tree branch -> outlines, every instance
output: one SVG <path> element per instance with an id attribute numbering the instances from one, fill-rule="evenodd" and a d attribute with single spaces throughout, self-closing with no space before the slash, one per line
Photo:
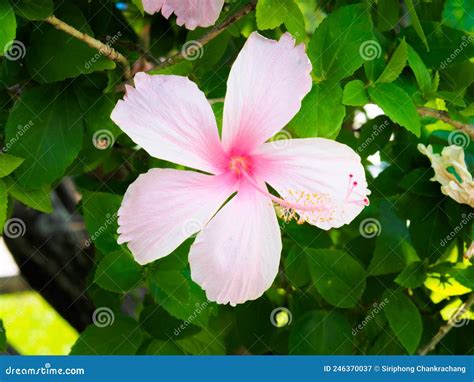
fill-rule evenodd
<path id="1" fill-rule="evenodd" d="M 461 122 L 454 120 L 449 117 L 449 114 L 444 111 L 433 109 L 426 107 L 417 107 L 417 111 L 420 116 L 425 116 L 435 118 L 440 120 L 451 125 L 457 129 L 461 130 L 465 132 L 472 138 L 474 138 L 474 125 L 470 124 L 465 124 Z"/>
<path id="2" fill-rule="evenodd" d="M 129 62 L 122 54 L 118 52 L 110 46 L 92 37 L 87 34 L 80 31 L 75 28 L 52 15 L 44 20 L 52 25 L 56 28 L 64 32 L 85 43 L 92 48 L 98 50 L 102 54 L 111 60 L 119 63 L 123 67 L 124 73 L 124 78 L 127 79 L 131 78 L 130 66 Z"/>
<path id="3" fill-rule="evenodd" d="M 256 6 L 256 0 L 252 0 L 251 2 L 242 8 L 234 14 L 215 27 L 202 37 L 196 41 L 197 45 L 201 46 L 205 45 L 222 33 L 224 30 L 238 21 L 253 10 Z M 169 56 L 161 63 L 151 70 L 162 69 L 175 64 L 183 60 L 184 59 L 183 52 L 181 51 L 173 55 Z"/>
<path id="4" fill-rule="evenodd" d="M 428 344 L 421 348 L 418 352 L 421 355 L 425 355 L 434 350 L 436 346 L 450 331 L 460 319 L 462 315 L 466 312 L 470 310 L 470 308 L 474 303 L 474 293 L 471 293 L 468 299 L 457 309 L 455 313 L 450 319 L 446 325 L 442 326 L 436 334 Z"/>

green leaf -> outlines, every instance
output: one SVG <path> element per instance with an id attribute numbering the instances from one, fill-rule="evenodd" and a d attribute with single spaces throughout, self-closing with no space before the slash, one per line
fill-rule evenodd
<path id="1" fill-rule="evenodd" d="M 327 302 L 334 306 L 342 308 L 351 308 L 356 306 L 365 288 L 365 284 L 366 274 L 360 263 L 346 253 L 341 251 L 329 249 L 307 249 L 306 252 L 312 257 L 309 266 L 312 279 L 318 291 Z"/>
<path id="2" fill-rule="evenodd" d="M 474 290 L 474 265 L 473 267 L 472 265 L 468 267 L 463 269 L 454 269 L 448 272 L 453 277 L 460 283 L 466 287 L 471 289 Z"/>
<path id="3" fill-rule="evenodd" d="M 460 111 L 460 114 L 465 117 L 470 117 L 474 116 L 474 103 L 469 104 L 464 110 Z"/>
<path id="4" fill-rule="evenodd" d="M 424 263 L 418 261 L 410 264 L 399 274 L 395 280 L 398 284 L 407 288 L 416 288 L 422 286 L 427 277 L 426 268 Z"/>
<path id="5" fill-rule="evenodd" d="M 120 207 L 122 198 L 116 195 L 108 193 L 84 191 L 82 201 L 82 209 L 87 230 L 92 240 L 97 248 L 104 253 L 107 253 L 118 250 L 121 248 L 117 242 L 118 234 L 117 212 Z"/>
<path id="6" fill-rule="evenodd" d="M 135 288 L 141 279 L 141 267 L 134 261 L 133 256 L 128 252 L 123 249 L 115 252 L 107 253 L 99 264 L 95 274 L 94 282 L 104 289 L 114 292 L 122 293 Z"/>
<path id="7" fill-rule="evenodd" d="M 312 89 L 303 100 L 301 108 L 294 118 L 289 123 L 288 128 L 294 131 L 296 135 L 303 138 L 310 137 L 322 137 L 332 139 L 336 138 L 340 130 L 345 114 L 345 108 L 342 104 L 342 90 L 339 84 L 324 82 L 325 83 L 314 84 Z"/>
<path id="8" fill-rule="evenodd" d="M 464 32 L 447 26 L 438 22 L 424 22 L 423 25 L 431 51 L 427 52 L 423 44 L 417 35 L 414 28 L 408 28 L 404 34 L 408 43 L 414 48 L 428 68 L 435 70 L 440 70 L 443 74 L 447 74 L 454 77 L 449 79 L 449 89 L 464 88 L 466 82 L 471 83 L 474 77 L 472 69 L 472 63 L 469 63 L 469 59 L 474 55 L 474 45 L 471 37 Z"/>
<path id="9" fill-rule="evenodd" d="M 298 244 L 293 246 L 292 246 L 288 254 L 284 259 L 285 275 L 291 284 L 297 287 L 302 287 L 306 284 L 310 282 L 311 276 L 309 271 L 307 259 L 308 257 Z"/>
<path id="10" fill-rule="evenodd" d="M 287 5 L 286 3 L 287 9 L 287 14 L 285 19 L 284 24 L 286 28 L 292 35 L 296 40 L 299 43 L 303 41 L 306 35 L 305 20 L 303 15 L 300 9 L 297 4 L 294 0 L 288 0 Z"/>
<path id="11" fill-rule="evenodd" d="M 390 327 L 400 342 L 410 354 L 414 354 L 420 342 L 423 328 L 421 316 L 415 304 L 400 291 L 394 292 L 387 290 L 383 296 L 389 300 L 384 309 L 385 314 L 389 323 Z"/>
<path id="12" fill-rule="evenodd" d="M 138 349 L 142 342 L 143 338 L 143 333 L 138 323 L 130 317 L 115 315 L 110 310 L 102 312 L 111 325 L 107 326 L 100 325 L 98 326 L 92 325 L 88 326 L 78 339 L 71 349 L 71 355 L 132 355 L 136 354 Z M 100 307 L 95 311 L 100 315 Z"/>
<path id="13" fill-rule="evenodd" d="M 374 52 L 371 59 L 364 63 L 364 71 L 367 77 L 371 82 L 375 82 L 385 69 L 386 65 L 384 58 L 384 53 L 381 47 L 377 52 L 377 45 L 373 45 Z M 375 53 L 380 52 L 380 54 L 376 56 Z"/>
<path id="14" fill-rule="evenodd" d="M 8 203 L 8 196 L 6 187 L 5 183 L 1 180 L 0 181 L 0 232 L 2 232 L 6 219 L 7 215 Z"/>
<path id="15" fill-rule="evenodd" d="M 382 327 L 383 329 L 381 333 L 374 338 L 374 343 L 370 345 L 366 354 L 370 354 L 381 355 L 379 354 L 388 355 L 397 355 L 404 354 L 405 352 L 404 348 L 388 328 L 388 323 L 386 328 Z M 380 315 L 375 316 L 378 318 Z M 387 320 L 384 318 L 385 322 Z"/>
<path id="16" fill-rule="evenodd" d="M 105 131 L 110 133 L 112 141 L 115 141 L 122 132 L 118 126 L 111 120 L 110 116 L 117 102 L 117 96 L 110 94 L 102 94 L 93 87 L 89 88 L 82 86 L 76 86 L 74 89 L 80 106 L 84 113 L 85 124 L 87 133 L 92 135 L 100 131 Z M 94 143 L 91 139 L 90 146 L 94 146 Z"/>
<path id="17" fill-rule="evenodd" d="M 217 308 L 217 305 L 208 301 L 204 292 L 200 287 L 191 280 L 187 262 L 188 254 L 191 241 L 187 241 L 170 255 L 153 263 L 153 269 L 150 273 L 148 279 L 150 293 L 153 297 L 156 303 L 164 308 L 173 316 L 180 320 L 185 321 L 192 317 L 192 324 L 207 328 L 211 316 Z"/>
<path id="18" fill-rule="evenodd" d="M 32 20 L 41 20 L 46 18 L 53 13 L 53 0 L 14 0 L 15 12 L 19 15 L 27 19 Z"/>
<path id="19" fill-rule="evenodd" d="M 434 75 L 432 80 L 431 87 L 430 91 L 434 93 L 435 92 L 438 90 L 440 79 L 439 71 L 436 71 Z"/>
<path id="20" fill-rule="evenodd" d="M 16 33 L 16 27 L 17 27 L 15 15 L 11 6 L 8 0 L 0 0 L 0 53 L 5 53 L 4 49 L 8 50 L 10 43 L 15 39 Z"/>
<path id="21" fill-rule="evenodd" d="M 363 157 L 366 157 L 382 150 L 387 144 L 393 131 L 392 124 L 385 115 L 380 115 L 373 119 L 370 119 L 361 127 L 360 132 L 359 144 L 356 151 Z"/>
<path id="22" fill-rule="evenodd" d="M 425 167 L 415 169 L 407 174 L 399 181 L 398 186 L 408 191 L 413 194 L 428 197 L 436 197 L 440 196 L 439 184 L 431 181 L 432 175 L 432 170 Z"/>
<path id="23" fill-rule="evenodd" d="M 328 80 L 335 82 L 347 77 L 354 73 L 364 62 L 364 58 L 361 50 L 365 44 L 369 43 L 374 40 L 372 29 L 372 25 L 369 13 L 363 5 L 357 4 L 344 6 L 329 14 L 317 28 L 312 38 L 308 47 L 308 54 L 313 64 L 314 73 L 319 80 Z"/>
<path id="24" fill-rule="evenodd" d="M 163 340 L 153 340 L 147 347 L 145 353 L 147 355 L 183 355 L 185 354 L 175 343 L 170 340 L 165 341 Z"/>
<path id="25" fill-rule="evenodd" d="M 467 32 L 474 33 L 474 3 L 470 0 L 446 0 L 443 11 L 442 18 L 443 23 L 453 28 L 463 30 Z"/>
<path id="26" fill-rule="evenodd" d="M 82 74 L 86 74 L 98 71 L 115 68 L 115 63 L 107 58 L 99 52 L 80 41 L 46 23 L 44 23 L 35 28 L 31 36 L 30 45 L 26 59 L 28 71 L 33 79 L 41 83 L 48 83 L 76 77 Z M 81 31 L 93 37 L 93 33 L 80 9 L 69 3 L 63 3 L 57 12 L 57 17 Z"/>
<path id="27" fill-rule="evenodd" d="M 79 172 L 89 172 L 95 169 L 111 155 L 114 147 L 114 144 L 122 133 L 118 126 L 114 124 L 110 117 L 111 113 L 117 102 L 117 97 L 113 94 L 104 94 L 93 86 L 83 86 L 91 84 L 87 81 L 74 85 L 74 90 L 83 113 L 85 125 L 85 134 L 83 147 L 72 167 Z"/>
<path id="28" fill-rule="evenodd" d="M 390 60 L 381 75 L 377 81 L 380 82 L 391 82 L 398 78 L 398 77 L 402 71 L 406 64 L 407 58 L 407 45 L 404 39 L 403 39 L 400 44 L 394 52 Z"/>
<path id="29" fill-rule="evenodd" d="M 259 30 L 273 29 L 279 26 L 284 22 L 287 17 L 287 8 L 286 3 L 279 0 L 258 0 L 256 8 L 256 14 L 257 26 Z"/>
<path id="30" fill-rule="evenodd" d="M 0 322 L 0 352 L 5 352 L 7 347 L 6 332 L 6 331 L 3 325 L 3 321 L 1 319 Z"/>
<path id="31" fill-rule="evenodd" d="M 399 0 L 378 0 L 377 5 L 377 29 L 383 32 L 388 31 L 392 29 L 397 25 L 400 20 L 399 14 L 400 8 L 400 4 Z"/>
<path id="32" fill-rule="evenodd" d="M 436 92 L 436 97 L 440 98 L 447 101 L 447 102 L 452 104 L 463 108 L 467 106 L 466 105 L 463 99 L 463 95 L 461 93 L 445 91 L 440 91 Z"/>
<path id="33" fill-rule="evenodd" d="M 443 209 L 437 207 L 426 212 L 421 220 L 411 220 L 409 230 L 413 244 L 419 256 L 423 258 L 429 258 L 436 261 L 443 253 L 446 249 L 443 245 L 443 240 L 454 232 L 457 233 L 459 227 L 456 231 L 452 231 L 449 224 L 447 224 L 447 217 Z"/>
<path id="34" fill-rule="evenodd" d="M 208 330 L 204 329 L 195 335 L 177 339 L 176 343 L 186 354 L 193 355 L 226 355 L 226 350 L 223 339 Z"/>
<path id="35" fill-rule="evenodd" d="M 419 19 L 414 5 L 413 0 L 405 0 L 406 5 L 411 19 L 412 24 L 417 34 L 425 46 L 427 51 L 431 50 L 430 49 L 424 32 Z"/>
<path id="36" fill-rule="evenodd" d="M 355 106 L 363 106 L 369 102 L 367 94 L 364 83 L 360 80 L 352 80 L 345 85 L 343 93 L 342 103 L 346 105 Z"/>
<path id="37" fill-rule="evenodd" d="M 81 149 L 84 127 L 79 107 L 73 93 L 67 89 L 47 86 L 33 88 L 25 90 L 11 112 L 6 127 L 6 141 L 11 143 L 8 152 L 14 155 L 25 159 L 21 166 L 14 171 L 20 185 L 32 188 L 38 188 L 51 183 L 61 176 L 72 163 Z"/>
<path id="38" fill-rule="evenodd" d="M 420 120 L 414 104 L 412 100 L 404 90 L 398 86 L 392 83 L 378 83 L 369 89 L 369 95 L 373 102 L 383 109 L 386 115 L 393 121 L 401 125 L 414 134 L 419 138 L 421 133 L 420 129 Z"/>
<path id="39" fill-rule="evenodd" d="M 156 339 L 164 340 L 175 339 L 179 337 L 183 338 L 197 333 L 202 329 L 192 324 L 193 317 L 183 320 L 178 319 L 169 314 L 167 311 L 160 306 L 156 305 L 150 305 L 143 309 L 140 315 L 140 326 Z"/>
<path id="40" fill-rule="evenodd" d="M 409 264 L 418 259 L 417 255 L 410 242 L 410 237 L 406 225 L 406 221 L 398 217 L 391 203 L 387 201 L 380 204 L 380 215 L 379 220 L 373 220 L 372 222 L 376 227 L 377 236 L 375 250 L 369 266 L 369 273 L 372 275 L 380 275 L 396 273 L 402 270 Z M 364 224 L 364 220 L 361 224 L 361 228 L 362 232 L 371 233 L 367 230 L 369 219 Z"/>
<path id="41" fill-rule="evenodd" d="M 4 177 L 8 175 L 16 169 L 24 160 L 23 158 L 19 158 L 12 155 L 7 154 L 3 153 L 0 153 L 0 178 Z"/>
<path id="42" fill-rule="evenodd" d="M 418 54 L 411 46 L 407 44 L 407 55 L 408 63 L 414 74 L 421 91 L 425 94 L 431 90 L 431 77 L 429 72 L 427 68 L 422 60 Z"/>
<path id="43" fill-rule="evenodd" d="M 132 3 L 138 8 L 142 15 L 144 14 L 144 9 L 143 5 L 142 0 L 132 0 Z"/>
<path id="44" fill-rule="evenodd" d="M 50 195 L 51 191 L 48 185 L 38 189 L 29 189 L 24 187 L 20 185 L 10 178 L 6 178 L 2 180 L 4 180 L 7 186 L 8 193 L 14 198 L 18 200 L 27 206 L 42 212 L 49 213 L 53 211 L 53 209 Z"/>
<path id="45" fill-rule="evenodd" d="M 186 60 L 179 62 L 176 64 L 159 69 L 154 69 L 149 71 L 148 73 L 151 74 L 155 74 L 176 75 L 187 76 L 192 72 L 193 66 L 193 62 L 191 61 Z"/>
<path id="46" fill-rule="evenodd" d="M 160 298 L 156 299 L 161 301 L 169 299 L 176 300 L 176 304 L 179 306 L 180 304 L 187 305 L 189 302 L 190 288 L 187 280 L 181 271 L 173 270 L 163 270 L 157 269 L 149 276 L 149 280 L 152 292 L 157 298 L 160 294 Z M 161 294 L 162 293 L 166 296 L 161 296 Z"/>
<path id="47" fill-rule="evenodd" d="M 336 311 L 329 312 L 318 310 L 308 312 L 295 321 L 292 326 L 289 341 L 289 354 L 334 355 L 346 355 L 352 353 L 353 339 L 351 331 L 351 327 L 345 316 Z"/>
<path id="48" fill-rule="evenodd" d="M 268 345 L 265 344 L 271 344 L 273 338 L 277 331 L 282 332 L 281 328 L 276 328 L 272 323 L 272 318 L 280 309 L 274 312 L 275 306 L 269 300 L 265 294 L 263 297 L 254 301 L 250 301 L 244 304 L 238 304 L 235 308 L 231 308 L 234 314 L 229 318 L 230 330 L 226 344 L 231 349 L 236 349 L 243 346 L 247 349 L 252 349 L 252 354 L 264 354 L 268 352 Z M 255 342 L 255 338 L 261 338 L 261 342 Z M 255 317 L 261 317 L 264 319 L 255 319 Z M 225 310 L 221 308 L 221 313 Z"/>
<path id="49" fill-rule="evenodd" d="M 203 327 L 207 327 L 210 317 L 217 308 L 215 304 L 208 301 L 203 290 L 197 285 L 190 280 L 190 277 L 186 277 L 182 274 L 178 272 L 168 271 L 160 272 L 158 271 L 149 276 L 149 285 L 150 291 L 155 301 L 169 312 L 173 316 L 184 321 L 192 317 L 193 324 Z"/>

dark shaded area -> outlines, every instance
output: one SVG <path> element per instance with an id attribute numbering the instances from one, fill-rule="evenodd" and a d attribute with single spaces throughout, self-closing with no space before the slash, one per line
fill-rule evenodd
<path id="1" fill-rule="evenodd" d="M 24 235 L 17 238 L 10 238 L 5 235 L 4 240 L 20 269 L 22 276 L 31 288 L 39 292 L 57 311 L 64 318 L 77 330 L 81 332 L 91 323 L 94 306 L 86 293 L 86 279 L 93 266 L 93 247 L 86 245 L 88 237 L 82 217 L 75 210 L 77 202 L 77 195 L 71 183 L 65 181 L 59 185 L 52 195 L 54 211 L 50 214 L 38 212 L 19 203 L 15 203 L 13 217 L 21 219 L 26 224 L 26 231 Z"/>

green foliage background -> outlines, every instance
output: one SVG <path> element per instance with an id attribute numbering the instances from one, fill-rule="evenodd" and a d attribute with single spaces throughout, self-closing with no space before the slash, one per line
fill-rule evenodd
<path id="1" fill-rule="evenodd" d="M 159 58 L 179 53 L 184 42 L 201 38 L 207 30 L 187 31 L 159 15 L 142 15 L 139 1 L 119 3 L 109 0 L 0 0 L 0 61 L 0 146 L 5 147 L 0 157 L 0 227 L 10 215 L 15 200 L 46 213 L 51 212 L 50 191 L 67 176 L 73 179 L 83 196 L 80 208 L 96 249 L 96 266 L 89 280 L 88 292 L 97 307 L 114 311 L 114 323 L 104 328 L 92 325 L 84 331 L 71 352 L 77 354 L 413 354 L 434 336 L 474 287 L 474 268 L 464 256 L 472 241 L 472 220 L 472 209 L 441 194 L 439 184 L 428 180 L 434 175 L 428 160 L 417 151 L 417 143 L 432 144 L 437 152 L 447 145 L 455 127 L 417 113 L 421 106 L 445 110 L 451 119 L 467 124 L 474 122 L 474 34 L 473 5 L 469 0 L 398 1 L 302 0 L 259 0 L 255 8 L 204 46 L 201 57 L 195 60 L 180 60 L 151 69 L 151 73 L 187 75 L 213 100 L 213 108 L 220 122 L 228 72 L 246 37 L 255 30 L 275 40 L 286 30 L 305 46 L 313 65 L 313 88 L 286 129 L 292 137 L 326 137 L 348 144 L 361 155 L 368 177 L 371 204 L 350 225 L 327 232 L 308 225 L 281 224 L 284 245 L 281 270 L 271 289 L 261 299 L 233 308 L 208 302 L 202 289 L 191 281 L 187 260 L 190 239 L 170 256 L 140 268 L 126 247 L 117 245 L 116 213 L 127 186 L 149 168 L 174 166 L 147 156 L 108 118 L 117 100 L 123 95 L 123 68 L 95 50 L 41 20 L 51 15 L 104 42 L 109 41 L 139 69 L 155 67 Z M 457 325 L 434 350 L 434 354 L 473 354 L 468 325 Z M 353 129 L 354 118 L 368 102 L 378 105 L 385 113 Z M 217 25 L 248 5 L 249 0 L 228 0 Z M 136 299 L 138 309 L 129 317 L 120 312 L 124 297 Z M 106 129 L 114 144 L 100 151 L 94 137 Z M 469 140 L 464 146 L 467 165 L 472 169 L 474 146 Z M 382 164 L 376 172 L 368 157 L 379 152 Z M 5 332 L 0 320 L 0 352 L 5 346 Z M 20 47 L 20 57 L 13 57 L 12 40 Z M 361 234 L 368 220 L 373 230 Z"/>

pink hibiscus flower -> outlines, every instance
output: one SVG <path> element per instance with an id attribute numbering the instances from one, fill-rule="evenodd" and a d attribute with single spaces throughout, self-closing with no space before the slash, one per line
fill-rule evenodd
<path id="1" fill-rule="evenodd" d="M 177 17 L 177 24 L 180 26 L 184 25 L 188 29 L 193 30 L 197 27 L 208 27 L 214 24 L 218 18 L 224 4 L 224 0 L 143 0 L 144 9 L 147 13 L 152 14 L 159 12 L 160 10 L 164 17 L 168 18 L 174 12 Z"/>
<path id="2" fill-rule="evenodd" d="M 278 272 L 282 245 L 279 225 L 273 204 L 279 205 L 289 219 L 293 217 L 326 230 L 351 222 L 368 203 L 366 196 L 369 192 L 360 158 L 351 148 L 338 142 L 321 138 L 293 139 L 286 141 L 284 145 L 266 141 L 286 125 L 299 110 L 303 99 L 312 86 L 310 62 L 302 45 L 295 46 L 293 38 L 286 32 L 278 42 L 252 33 L 232 67 L 227 84 L 221 141 L 212 110 L 203 93 L 188 78 L 171 75 L 149 75 L 139 72 L 135 77 L 135 88 L 128 86 L 125 98 L 117 103 L 111 117 L 132 139 L 152 156 L 196 169 L 203 172 L 155 168 L 141 176 L 128 188 L 119 212 L 119 243 L 127 243 L 138 263 L 145 264 L 168 255 L 190 236 L 198 233 L 189 255 L 192 279 L 204 289 L 209 300 L 234 305 L 258 298 L 271 286 Z M 271 185 L 280 197 L 269 193 L 266 184 Z"/>

